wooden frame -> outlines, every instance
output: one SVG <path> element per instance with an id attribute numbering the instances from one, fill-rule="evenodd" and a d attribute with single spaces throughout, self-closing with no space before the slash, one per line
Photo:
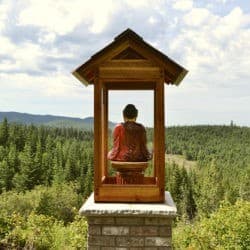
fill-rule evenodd
<path id="1" fill-rule="evenodd" d="M 91 57 L 91 58 L 72 72 L 75 77 L 81 81 L 84 85 L 94 84 L 94 197 L 96 202 L 163 202 L 165 189 L 165 153 L 164 98 L 164 83 L 178 85 L 187 74 L 187 70 L 162 53 L 151 46 L 132 30 L 128 29 L 116 37 L 114 41 Z M 154 177 L 144 177 L 143 184 L 129 184 L 117 185 L 113 177 L 107 177 L 107 158 L 108 148 L 107 144 L 108 132 L 108 90 L 154 90 Z"/>
<path id="2" fill-rule="evenodd" d="M 96 82 L 94 86 L 94 142 L 95 140 L 94 147 L 94 171 L 95 201 L 100 202 L 151 202 L 164 202 L 165 180 L 165 146 L 164 105 L 164 80 L 161 78 L 160 69 L 158 69 L 158 77 L 151 77 L 151 73 L 147 79 L 132 80 L 117 77 L 113 78 L 96 78 Z M 154 138 L 154 177 L 144 177 L 144 183 L 136 185 L 119 185 L 115 183 L 115 177 L 111 177 L 107 176 L 107 158 L 108 148 L 107 144 L 108 140 L 108 96 L 109 90 L 150 90 L 154 91 L 154 125 L 155 129 Z"/>

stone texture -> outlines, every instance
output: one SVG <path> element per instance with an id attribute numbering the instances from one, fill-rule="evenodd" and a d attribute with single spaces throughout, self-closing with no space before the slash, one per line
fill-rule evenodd
<path id="1" fill-rule="evenodd" d="M 171 226 L 160 226 L 159 229 L 159 236 L 170 237 L 171 237 L 172 233 L 172 229 Z"/>
<path id="2" fill-rule="evenodd" d="M 131 247 L 140 246 L 144 246 L 144 237 L 117 237 L 116 240 L 116 245 L 119 246 Z"/>
<path id="3" fill-rule="evenodd" d="M 145 218 L 145 224 L 148 225 L 158 225 L 159 219 L 158 221 L 158 217 L 149 217 Z"/>
<path id="4" fill-rule="evenodd" d="M 115 237 L 107 236 L 89 236 L 88 239 L 88 245 L 91 246 L 115 246 Z"/>
<path id="5" fill-rule="evenodd" d="M 129 235 L 129 227 L 121 226 L 104 226 L 102 229 L 102 234 L 105 235 Z"/>
<path id="6" fill-rule="evenodd" d="M 101 250 L 129 250 L 129 248 L 117 247 L 102 247 Z"/>
<path id="7" fill-rule="evenodd" d="M 95 225 L 89 224 L 88 229 L 88 234 L 91 235 L 101 235 L 101 226 L 97 225 Z"/>
<path id="8" fill-rule="evenodd" d="M 101 247 L 99 246 L 90 246 L 89 245 L 88 250 L 101 250 Z"/>
<path id="9" fill-rule="evenodd" d="M 145 240 L 145 246 L 171 246 L 171 239 L 166 237 L 146 237 Z"/>
<path id="10" fill-rule="evenodd" d="M 172 219 L 167 217 L 163 218 L 160 218 L 159 221 L 159 225 L 171 225 L 172 223 Z"/>
<path id="11" fill-rule="evenodd" d="M 92 215 L 87 213 L 88 229 L 88 250 L 161 250 L 165 249 L 166 250 L 171 249 L 172 221 L 174 217 L 175 205 L 170 209 L 170 205 L 162 204 L 129 204 L 109 203 L 107 207 L 105 203 L 95 203 L 91 205 L 91 209 L 87 208 L 89 213 L 93 212 Z M 113 209 L 110 211 L 105 211 L 108 207 Z M 95 210 L 95 205 L 98 208 Z M 169 209 L 172 211 L 169 214 Z M 103 208 L 99 209 L 101 205 Z M 86 212 L 85 207 L 83 210 Z M 157 213 L 157 207 L 159 210 Z M 165 207 L 165 213 L 164 210 L 164 205 Z"/>
<path id="12" fill-rule="evenodd" d="M 157 236 L 158 234 L 158 227 L 156 226 L 132 226 L 130 229 L 130 235 L 143 236 Z"/>
<path id="13" fill-rule="evenodd" d="M 88 223 L 91 224 L 112 224 L 110 225 L 114 224 L 114 218 L 112 217 L 99 217 L 93 216 L 95 217 L 90 216 L 92 217 L 88 217 Z"/>
<path id="14" fill-rule="evenodd" d="M 116 224 L 125 225 L 143 225 L 144 223 L 144 218 L 142 217 L 117 217 L 116 220 Z"/>

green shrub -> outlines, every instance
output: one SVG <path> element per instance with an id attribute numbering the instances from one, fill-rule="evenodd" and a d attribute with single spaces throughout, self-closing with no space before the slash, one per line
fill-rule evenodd
<path id="1" fill-rule="evenodd" d="M 76 216 L 74 221 L 65 227 L 54 226 L 54 234 L 53 243 L 51 249 L 59 250 L 64 249 L 70 250 L 71 249 L 73 250 L 78 249 L 86 249 L 87 235 L 87 224 L 86 219 L 82 217 Z"/>
<path id="2" fill-rule="evenodd" d="M 222 204 L 218 211 L 212 214 L 210 218 L 202 218 L 200 221 L 193 224 L 188 224 L 180 223 L 174 230 L 173 238 L 173 242 L 175 249 L 240 249 L 245 250 L 249 249 L 250 243 L 250 202 L 246 201 L 238 201 L 235 205 L 225 204 L 227 203 Z"/>
<path id="3" fill-rule="evenodd" d="M 80 203 L 80 199 L 76 192 L 76 188 L 74 185 L 65 184 L 61 185 L 56 185 L 52 187 L 46 189 L 42 192 L 40 200 L 38 205 L 36 208 L 36 213 L 54 217 L 55 218 L 59 220 L 63 220 L 65 224 L 66 223 L 71 222 L 75 219 L 74 218 L 77 213 L 77 208 L 81 205 Z"/>
<path id="4" fill-rule="evenodd" d="M 13 229 L 2 239 L 0 239 L 0 245 L 5 249 L 35 249 L 40 250 L 51 249 L 56 250 L 67 249 L 85 249 L 86 245 L 86 237 L 87 227 L 85 219 L 77 216 L 74 221 L 66 226 L 65 227 L 62 221 L 57 221 L 55 218 L 43 215 L 38 215 L 33 212 L 26 218 L 23 217 L 18 214 L 14 214 L 8 218 L 8 223 Z"/>
<path id="5" fill-rule="evenodd" d="M 5 192 L 0 195 L 0 218 L 16 213 L 26 217 L 32 212 L 39 214 L 43 214 L 48 216 L 52 216 L 58 220 L 62 220 L 65 223 L 72 222 L 74 218 L 77 213 L 78 209 L 81 204 L 81 200 L 79 196 L 76 191 L 76 186 L 69 183 L 65 184 L 55 185 L 51 187 L 38 186 L 33 190 L 22 193 L 14 192 L 16 191 Z"/>
<path id="6" fill-rule="evenodd" d="M 38 205 L 40 200 L 41 194 L 44 189 L 44 187 L 37 187 L 34 190 L 25 192 L 26 193 L 20 193 L 15 191 L 3 192 L 0 196 L 0 215 L 5 216 L 6 216 L 10 215 L 14 213 L 18 213 L 24 216 L 28 216 Z"/>

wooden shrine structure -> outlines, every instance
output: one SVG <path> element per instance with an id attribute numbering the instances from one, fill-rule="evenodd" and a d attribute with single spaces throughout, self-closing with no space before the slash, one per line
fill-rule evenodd
<path id="1" fill-rule="evenodd" d="M 169 84 L 179 85 L 187 73 L 187 70 L 165 55 L 144 41 L 140 36 L 130 29 L 127 29 L 115 38 L 114 41 L 95 54 L 87 61 L 72 72 L 75 77 L 85 85 L 94 84 L 94 198 L 95 202 L 164 202 L 165 192 L 165 136 L 164 87 L 164 83 Z M 153 155 L 154 175 L 149 177 L 144 177 L 140 183 L 121 184 L 116 182 L 116 177 L 108 175 L 108 161 L 107 157 L 108 149 L 108 114 L 109 90 L 152 90 L 154 93 L 154 151 Z"/>

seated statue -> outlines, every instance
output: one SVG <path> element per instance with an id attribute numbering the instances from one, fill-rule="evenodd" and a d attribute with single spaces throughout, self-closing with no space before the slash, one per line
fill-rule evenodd
<path id="1" fill-rule="evenodd" d="M 124 108 L 123 113 L 124 123 L 120 123 L 114 128 L 113 135 L 113 147 L 108 154 L 108 159 L 113 161 L 134 162 L 145 162 L 151 159 L 153 157 L 148 150 L 146 145 L 147 141 L 145 128 L 142 124 L 136 123 L 138 112 L 136 108 L 133 104 L 129 104 Z"/>

